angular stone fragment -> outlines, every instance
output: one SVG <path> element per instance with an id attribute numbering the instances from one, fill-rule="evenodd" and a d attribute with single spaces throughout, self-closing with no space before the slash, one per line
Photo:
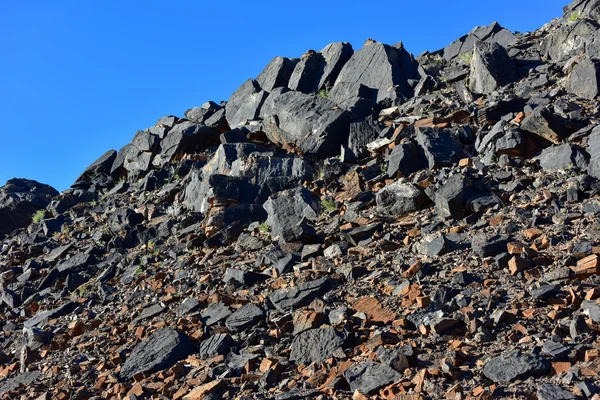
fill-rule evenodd
<path id="1" fill-rule="evenodd" d="M 220 302 L 216 302 L 211 304 L 202 312 L 201 316 L 204 323 L 208 326 L 213 325 L 225 319 L 232 313 L 230 309 L 224 304 Z"/>
<path id="2" fill-rule="evenodd" d="M 416 140 L 421 148 L 430 169 L 437 168 L 444 166 L 450 166 L 458 162 L 460 159 L 465 158 L 465 154 L 459 144 L 453 138 L 450 130 L 435 128 L 417 128 Z"/>
<path id="3" fill-rule="evenodd" d="M 417 244 L 417 249 L 420 253 L 430 257 L 440 256 L 448 252 L 448 243 L 443 235 L 429 235 L 424 237 L 422 241 Z"/>
<path id="4" fill-rule="evenodd" d="M 278 87 L 287 86 L 293 71 L 299 60 L 297 59 L 290 59 L 278 56 L 271 60 L 270 62 L 259 75 L 256 79 L 256 81 L 261 88 L 266 91 L 269 92 Z"/>
<path id="5" fill-rule="evenodd" d="M 443 57 L 447 60 L 453 60 L 464 54 L 471 53 L 476 41 L 481 41 L 497 43 L 504 47 L 510 46 L 517 40 L 513 33 L 499 25 L 496 21 L 487 26 L 480 26 L 475 28 L 467 34 L 458 39 L 448 46 L 443 49 Z"/>
<path id="6" fill-rule="evenodd" d="M 232 128 L 247 120 L 253 120 L 258 118 L 261 107 L 267 97 L 268 93 L 263 90 L 256 81 L 249 79 L 233 93 L 225 107 L 227 121 L 229 126 Z"/>
<path id="7" fill-rule="evenodd" d="M 290 148 L 296 148 L 307 154 L 314 154 L 322 158 L 334 156 L 340 154 L 340 146 L 348 141 L 350 118 L 349 113 L 335 106 L 333 102 L 320 96 L 304 94 L 299 92 L 290 91 L 282 94 L 274 99 L 272 113 L 265 116 L 264 124 L 265 132 L 272 142 Z"/>
<path id="8" fill-rule="evenodd" d="M 485 365 L 483 369 L 483 374 L 489 379 L 497 383 L 504 383 L 511 382 L 518 379 L 522 380 L 531 377 L 540 377 L 546 374 L 550 368 L 550 363 L 545 359 L 537 355 L 514 352 L 508 352 L 496 357 L 491 358 Z"/>
<path id="9" fill-rule="evenodd" d="M 554 144 L 559 144 L 562 140 L 568 136 L 569 132 L 562 122 L 546 107 L 537 107 L 533 112 L 525 118 L 521 124 L 521 128 L 526 131 L 530 132 Z"/>
<path id="10" fill-rule="evenodd" d="M 232 331 L 242 331 L 255 325 L 259 322 L 264 319 L 264 312 L 256 305 L 251 303 L 241 307 L 228 317 L 225 322 L 226 327 Z"/>
<path id="11" fill-rule="evenodd" d="M 305 93 L 309 93 L 319 91 L 317 89 L 321 66 L 323 65 L 324 60 L 321 54 L 311 50 L 303 55 L 299 62 L 296 64 L 289 80 L 288 87 L 293 90 Z"/>
<path id="12" fill-rule="evenodd" d="M 512 62 L 505 49 L 500 45 L 494 42 L 488 43 L 480 41 L 476 41 L 474 47 L 471 65 L 471 71 L 469 79 L 470 88 L 474 93 L 490 94 L 499 88 L 517 80 L 518 79 L 517 72 Z"/>
<path id="13" fill-rule="evenodd" d="M 315 220 L 317 217 L 318 205 L 314 202 L 310 193 L 307 189 L 301 188 L 297 188 L 279 192 L 270 197 L 263 205 L 268 214 L 267 223 L 273 236 L 278 236 L 282 235 L 288 230 L 296 226 L 304 220 Z"/>
<path id="14" fill-rule="evenodd" d="M 580 97 L 591 100 L 595 99 L 600 92 L 600 70 L 598 62 L 594 61 L 587 57 L 580 62 L 577 63 L 569 75 L 565 87 L 568 93 L 572 93 Z"/>
<path id="15" fill-rule="evenodd" d="M 272 304 L 280 311 L 288 311 L 309 304 L 316 298 L 329 290 L 331 285 L 330 281 L 326 278 L 322 278 L 316 280 L 302 283 L 295 287 L 280 289 L 271 293 L 268 297 Z"/>
<path id="16" fill-rule="evenodd" d="M 214 357 L 218 355 L 226 355 L 235 342 L 229 334 L 223 333 L 219 333 L 213 335 L 201 342 L 198 350 L 199 358 L 206 359 Z"/>
<path id="17" fill-rule="evenodd" d="M 576 399 L 575 394 L 560 387 L 549 383 L 540 383 L 538 386 L 537 395 L 539 400 L 572 400 Z"/>
<path id="18" fill-rule="evenodd" d="M 385 308 L 380 304 L 376 298 L 372 297 L 364 297 L 359 299 L 352 304 L 353 309 L 358 312 L 362 312 L 366 314 L 368 319 L 373 322 L 390 323 L 396 318 L 397 314 L 394 312 Z"/>
<path id="19" fill-rule="evenodd" d="M 319 363 L 332 356 L 335 351 L 344 344 L 343 336 L 330 326 L 329 328 L 313 329 L 301 333 L 294 338 L 291 348 L 290 360 L 294 361 L 298 364 L 302 363 L 306 364 Z"/>
<path id="20" fill-rule="evenodd" d="M 429 204 L 429 200 L 425 194 L 417 187 L 409 183 L 403 183 L 400 180 L 386 186 L 376 194 L 377 205 L 381 211 L 387 214 L 399 217 L 404 215 L 424 208 Z"/>
<path id="21" fill-rule="evenodd" d="M 335 42 L 330 44 L 320 51 L 319 52 L 322 57 L 322 62 L 319 79 L 317 85 L 317 90 L 329 90 L 333 87 L 340 72 L 345 64 L 351 57 L 354 51 L 350 43 L 344 42 Z"/>
<path id="22" fill-rule="evenodd" d="M 600 127 L 595 127 L 592 132 L 588 139 L 588 146 L 587 151 L 590 155 L 590 159 L 588 167 L 588 173 L 597 179 L 600 179 Z"/>
<path id="23" fill-rule="evenodd" d="M 347 381 L 352 391 L 360 391 L 361 393 L 370 394 L 374 392 L 378 389 L 393 383 L 401 379 L 402 375 L 387 365 L 370 361 L 361 362 L 352 364 L 344 373 L 344 377 Z"/>
<path id="24" fill-rule="evenodd" d="M 227 268 L 223 278 L 223 281 L 227 283 L 233 281 L 244 285 L 251 286 L 264 281 L 270 277 L 264 274 L 232 268 Z"/>
<path id="25" fill-rule="evenodd" d="M 509 241 L 509 237 L 501 235 L 497 235 L 489 238 L 486 234 L 482 233 L 475 235 L 472 239 L 471 244 L 473 252 L 477 255 L 483 258 L 486 257 L 493 257 L 497 255 L 506 251 L 506 246 Z"/>
<path id="26" fill-rule="evenodd" d="M 383 103 L 387 105 L 394 105 L 402 103 L 404 99 L 409 98 L 411 90 L 407 80 L 417 78 L 417 64 L 413 57 L 399 43 L 398 47 L 375 42 L 365 46 L 353 54 L 349 61 L 343 67 L 336 81 L 336 85 L 342 82 L 358 83 L 370 88 L 372 92 L 372 99 L 377 103 Z"/>
<path id="27" fill-rule="evenodd" d="M 330 92 L 329 97 L 331 100 L 350 113 L 353 120 L 357 120 L 370 114 L 373 103 L 370 89 L 366 86 L 356 82 L 339 82 Z"/>
<path id="28" fill-rule="evenodd" d="M 578 168 L 582 170 L 586 170 L 589 163 L 589 155 L 582 149 L 578 146 L 566 143 L 565 144 L 552 146 L 544 149 L 538 157 L 538 159 L 542 168 L 549 171 L 554 171 L 566 169 Z"/>
<path id="29" fill-rule="evenodd" d="M 394 147 L 394 148 L 387 158 L 388 164 L 387 175 L 390 177 L 394 177 L 398 171 L 404 176 L 408 176 L 415 172 L 416 172 L 427 167 L 426 161 L 420 157 L 418 150 L 414 143 L 411 141 L 405 141 Z"/>
<path id="30" fill-rule="evenodd" d="M 120 375 L 124 378 L 128 379 L 138 373 L 149 373 L 159 371 L 170 367 L 178 361 L 186 358 L 194 352 L 194 346 L 185 335 L 171 328 L 164 328 L 155 332 L 149 337 L 135 347 L 121 368 Z"/>
<path id="31" fill-rule="evenodd" d="M 461 174 L 456 174 L 448 178 L 444 184 L 435 193 L 435 206 L 436 214 L 445 218 L 451 217 L 455 218 L 459 218 L 467 214 L 466 202 L 471 194 L 472 186 L 472 182 L 468 177 Z"/>

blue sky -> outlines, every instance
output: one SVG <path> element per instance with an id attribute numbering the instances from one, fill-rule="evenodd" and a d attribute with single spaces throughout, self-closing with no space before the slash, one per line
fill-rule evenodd
<path id="1" fill-rule="evenodd" d="M 0 147 L 0 185 L 12 177 L 23 177 L 50 184 L 59 190 L 67 189 L 85 168 L 108 149 L 118 149 L 130 141 L 137 130 L 152 126 L 161 115 L 182 115 L 185 110 L 209 100 L 226 100 L 244 80 L 257 75 L 273 56 L 299 57 L 308 49 L 319 50 L 334 41 L 348 41 L 358 50 L 368 37 L 391 45 L 401 40 L 414 55 L 443 47 L 478 25 L 486 25 L 495 20 L 512 31 L 531 31 L 560 15 L 568 0 L 524 0 L 484 1 L 480 0 L 430 1 L 323 1 L 305 0 L 301 2 L 267 1 L 142 1 L 6 0 L 0 6 L 0 78 Z"/>

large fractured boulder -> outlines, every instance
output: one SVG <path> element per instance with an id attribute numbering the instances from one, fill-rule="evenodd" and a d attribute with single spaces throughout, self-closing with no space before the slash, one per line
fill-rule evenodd
<path id="1" fill-rule="evenodd" d="M 256 79 L 259 87 L 268 92 L 269 92 L 278 87 L 287 86 L 295 67 L 299 60 L 297 59 L 290 59 L 278 56 L 271 60 L 271 61 L 263 70 Z"/>
<path id="2" fill-rule="evenodd" d="M 479 154 L 486 156 L 482 161 L 490 160 L 494 156 L 505 154 L 512 156 L 519 156 L 525 153 L 527 146 L 527 142 L 522 131 L 518 128 L 504 121 L 498 121 L 489 132 L 481 134 L 476 140 L 475 147 Z"/>
<path id="3" fill-rule="evenodd" d="M 460 146 L 454 139 L 451 130 L 435 128 L 417 128 L 416 140 L 421 149 L 430 169 L 438 168 L 444 166 L 451 166 L 466 156 Z"/>
<path id="4" fill-rule="evenodd" d="M 53 197 L 60 195 L 55 189 L 50 186 L 31 180 L 15 178 L 7 181 L 5 186 L 0 189 L 0 239 L 18 228 L 25 227 L 31 222 L 33 214 L 38 210 L 46 208 L 50 203 Z"/>
<path id="5" fill-rule="evenodd" d="M 350 112 L 353 120 L 357 120 L 370 114 L 372 106 L 374 105 L 370 89 L 366 86 L 360 83 L 354 82 L 340 82 L 330 91 L 330 99 L 344 109 Z"/>
<path id="6" fill-rule="evenodd" d="M 279 310 L 283 312 L 290 311 L 309 304 L 316 298 L 331 289 L 331 283 L 329 279 L 325 278 L 321 278 L 316 280 L 302 283 L 294 287 L 280 289 L 270 293 L 268 297 L 271 303 Z"/>
<path id="7" fill-rule="evenodd" d="M 271 196 L 264 204 L 264 208 L 268 213 L 267 223 L 273 236 L 282 236 L 287 231 L 293 228 L 305 220 L 316 220 L 319 208 L 312 198 L 310 192 L 304 188 L 296 188 L 279 192 Z"/>
<path id="8" fill-rule="evenodd" d="M 371 116 L 369 116 L 359 121 L 352 122 L 350 125 L 350 131 L 348 141 L 348 147 L 351 152 L 352 150 L 353 155 L 359 159 L 360 159 L 369 155 L 367 145 L 378 138 L 381 132 L 381 128 L 376 120 Z M 343 86 L 341 84 L 335 87 Z"/>
<path id="9" fill-rule="evenodd" d="M 397 181 L 386 186 L 377 193 L 376 197 L 377 205 L 381 211 L 387 214 L 399 217 L 404 215 L 424 208 L 429 204 L 429 200 L 423 192 L 413 184 Z"/>
<path id="10" fill-rule="evenodd" d="M 195 350 L 193 345 L 187 336 L 176 330 L 169 328 L 164 328 L 157 331 L 135 347 L 126 361 L 121 368 L 120 375 L 125 378 L 130 378 L 139 372 L 148 373 L 159 371 L 171 367 L 177 362 L 191 355 Z"/>
<path id="11" fill-rule="evenodd" d="M 233 128 L 245 121 L 257 119 L 260 113 L 260 109 L 268 95 L 268 93 L 262 89 L 256 81 L 249 79 L 236 90 L 231 96 L 225 107 L 226 117 L 229 126 Z"/>
<path id="12" fill-rule="evenodd" d="M 480 41 L 476 41 L 474 46 L 469 79 L 470 87 L 473 92 L 485 94 L 490 94 L 499 88 L 517 80 L 518 78 L 517 72 L 508 54 L 504 48 L 495 42 L 488 43 Z"/>
<path id="13" fill-rule="evenodd" d="M 540 55 L 555 62 L 561 62 L 584 52 L 586 48 L 586 38 L 595 33 L 597 29 L 592 22 L 585 19 L 580 19 L 572 23 L 564 24 L 550 34 L 541 42 Z"/>
<path id="14" fill-rule="evenodd" d="M 354 51 L 351 45 L 346 42 L 335 42 L 330 44 L 320 51 L 319 52 L 322 57 L 322 61 L 320 71 L 320 75 L 316 86 L 317 90 L 326 90 L 333 87 L 339 74 L 343 67 L 351 57 Z"/>
<path id="15" fill-rule="evenodd" d="M 578 146 L 566 143 L 565 144 L 552 146 L 544 149 L 538 157 L 537 157 L 543 170 L 554 171 L 577 167 L 582 170 L 586 170 L 589 163 L 589 155 L 582 149 Z"/>
<path id="16" fill-rule="evenodd" d="M 377 103 L 384 103 L 388 105 L 399 105 L 411 96 L 411 89 L 407 80 L 418 78 L 418 65 L 411 54 L 407 52 L 401 44 L 391 46 L 376 42 L 368 44 L 353 54 L 349 61 L 343 67 L 336 81 L 336 85 L 342 82 L 359 83 L 370 88 L 373 101 Z"/>
<path id="17" fill-rule="evenodd" d="M 293 91 L 281 94 L 274 99 L 272 114 L 266 115 L 264 123 L 265 133 L 272 142 L 289 148 L 296 148 L 307 154 L 312 154 L 324 158 L 338 155 L 342 144 L 346 144 L 348 139 L 350 119 L 349 114 L 345 111 L 340 109 L 331 101 L 315 95 L 309 95 Z"/>
<path id="18" fill-rule="evenodd" d="M 525 118 L 521 124 L 521 129 L 530 132 L 547 141 L 554 144 L 558 144 L 569 135 L 570 132 L 561 120 L 560 118 L 553 114 L 548 107 L 536 107 L 534 111 Z"/>
<path id="19" fill-rule="evenodd" d="M 399 171 L 404 176 L 408 176 L 411 174 L 427 167 L 427 162 L 420 156 L 418 147 L 410 140 L 405 140 L 394 147 L 392 151 L 386 159 L 388 162 L 387 176 L 391 177 L 395 176 Z"/>
<path id="20" fill-rule="evenodd" d="M 476 27 L 466 35 L 458 39 L 447 47 L 443 49 L 443 58 L 449 61 L 455 59 L 461 55 L 467 53 L 471 53 L 475 45 L 475 41 L 482 41 L 490 43 L 497 43 L 506 48 L 507 47 L 515 43 L 516 39 L 515 35 L 501 26 L 496 22 L 494 22 L 488 26 Z"/>
<path id="21" fill-rule="evenodd" d="M 454 174 L 435 192 L 435 208 L 436 214 L 444 218 L 453 217 L 455 218 L 464 216 L 466 213 L 466 204 L 471 194 L 472 182 L 467 176 L 460 174 Z"/>
<path id="22" fill-rule="evenodd" d="M 248 143 L 222 144 L 208 163 L 199 171 L 192 171 L 185 192 L 183 204 L 194 211 L 205 213 L 209 210 L 212 200 L 218 198 L 225 198 L 237 201 L 238 203 L 263 204 L 271 194 L 290 188 L 295 187 L 311 177 L 312 171 L 307 162 L 302 158 L 297 156 L 274 152 L 272 149 Z"/>
<path id="23" fill-rule="evenodd" d="M 565 88 L 568 92 L 583 98 L 591 100 L 595 99 L 600 93 L 600 68 L 599 63 L 587 57 L 574 66 L 567 80 Z"/>
<path id="24" fill-rule="evenodd" d="M 322 55 L 311 50 L 306 53 L 296 65 L 291 75 L 288 85 L 289 89 L 305 93 L 310 93 L 318 91 L 318 81 L 321 68 L 324 62 Z"/>
<path id="25" fill-rule="evenodd" d="M 334 328 L 330 327 L 329 328 L 311 329 L 301 333 L 294 338 L 291 348 L 290 360 L 294 361 L 298 364 L 303 363 L 307 365 L 313 363 L 321 363 L 326 359 L 331 357 L 336 350 L 343 345 L 344 339 L 341 334 L 337 332 Z"/>
<path id="26" fill-rule="evenodd" d="M 89 166 L 86 169 L 77 179 L 74 185 L 80 185 L 93 182 L 101 175 L 109 175 L 111 171 L 112 166 L 117 156 L 117 151 L 113 150 L 109 150 L 100 157 Z"/>
<path id="27" fill-rule="evenodd" d="M 153 160 L 153 165 L 159 167 L 166 163 L 179 159 L 185 154 L 192 154 L 204 151 L 211 147 L 219 144 L 219 133 L 211 128 L 187 121 L 185 121 L 174 126 L 160 143 L 160 151 Z"/>
<path id="28" fill-rule="evenodd" d="M 209 118 L 223 107 L 211 101 L 207 101 L 199 107 L 194 107 L 185 111 L 184 114 L 187 119 L 192 122 L 197 123 L 203 123 Z"/>

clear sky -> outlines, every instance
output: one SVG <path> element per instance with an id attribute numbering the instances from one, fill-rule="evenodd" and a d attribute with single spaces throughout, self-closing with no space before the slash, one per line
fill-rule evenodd
<path id="1" fill-rule="evenodd" d="M 273 56 L 299 57 L 308 49 L 320 50 L 333 41 L 348 41 L 358 50 L 368 37 L 389 44 L 403 41 L 407 49 L 416 55 L 443 47 L 478 25 L 487 25 L 495 20 L 512 31 L 531 31 L 560 15 L 568 0 L 488 0 L 378 1 L 260 1 L 54 0 L 0 1 L 0 185 L 13 176 L 34 179 L 62 190 L 68 188 L 85 168 L 108 149 L 118 149 L 130 141 L 137 130 L 152 126 L 159 117 L 170 114 L 182 116 L 185 110 L 209 100 L 226 100 L 244 80 L 257 75 Z"/>

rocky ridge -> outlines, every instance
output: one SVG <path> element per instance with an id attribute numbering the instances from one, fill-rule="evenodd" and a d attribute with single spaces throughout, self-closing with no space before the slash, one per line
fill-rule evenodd
<path id="1" fill-rule="evenodd" d="M 414 57 L 401 44 L 389 45 L 370 40 L 356 52 L 349 43 L 335 43 L 296 59 L 275 57 L 256 78 L 244 82 L 225 104 L 210 102 L 186 111 L 184 117 L 168 116 L 137 134 L 123 149 L 108 151 L 81 174 L 72 187 L 60 194 L 37 182 L 14 179 L 0 190 L 0 305 L 0 394 L 1 398 L 76 399 L 304 399 L 487 399 L 496 398 L 559 399 L 600 399 L 600 224 L 600 132 L 598 103 L 600 63 L 600 0 L 576 0 L 564 8 L 564 16 L 531 33 L 512 33 L 495 23 L 477 28 L 441 50 Z"/>

